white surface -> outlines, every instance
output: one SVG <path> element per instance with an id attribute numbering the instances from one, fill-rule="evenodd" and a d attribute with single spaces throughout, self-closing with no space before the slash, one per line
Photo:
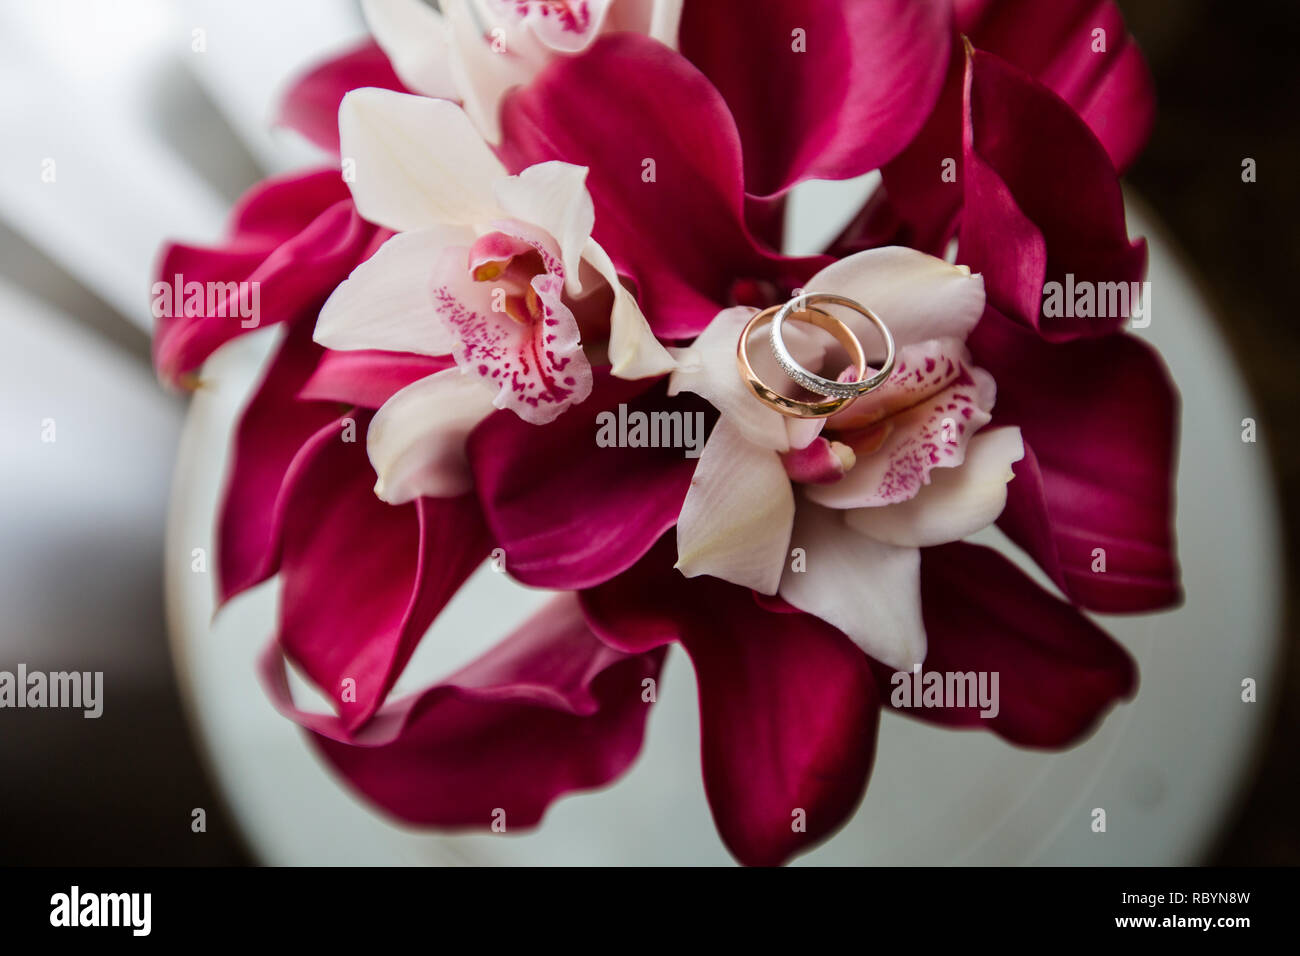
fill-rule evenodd
<path id="1" fill-rule="evenodd" d="M 1244 777 L 1273 695 L 1280 598 L 1278 520 L 1263 449 L 1240 441 L 1240 421 L 1254 412 L 1202 300 L 1158 237 L 1152 237 L 1153 323 L 1139 334 L 1154 342 L 1185 389 L 1178 491 L 1178 533 L 1188 602 L 1174 613 L 1101 621 L 1138 658 L 1143 682 L 1136 700 L 1113 711 L 1093 737 L 1073 750 L 1055 754 L 1017 749 L 984 732 L 948 732 L 887 712 L 882 719 L 877 759 L 864 805 L 840 833 L 799 863 L 1182 864 L 1199 861 Z M 222 789 L 251 845 L 266 863 L 727 863 L 730 859 L 715 833 L 700 780 L 695 686 L 690 665 L 678 649 L 670 654 L 642 754 L 630 772 L 605 791 L 562 798 L 532 834 L 455 836 L 413 832 L 385 821 L 332 778 L 291 723 L 275 714 L 256 682 L 252 664 L 273 626 L 274 592 L 266 586 L 232 604 L 210 627 L 212 581 L 189 571 L 191 547 L 210 547 L 213 512 L 225 467 L 227 432 L 269 339 L 238 342 L 209 364 L 215 387 L 196 396 L 183 439 L 174 488 L 167 561 L 169 613 L 180 674 Z M 416 687 L 451 670 L 502 636 L 543 598 L 484 568 L 456 597 L 422 645 L 398 689 Z M 808 247 L 850 201 L 822 188 L 814 206 L 794 211 L 795 247 Z M 1240 702 L 1242 677 L 1259 680 L 1260 704 Z M 1093 807 L 1107 809 L 1108 833 L 1090 832 Z M 1151 236 L 1150 222 L 1135 209 L 1130 231 Z"/>

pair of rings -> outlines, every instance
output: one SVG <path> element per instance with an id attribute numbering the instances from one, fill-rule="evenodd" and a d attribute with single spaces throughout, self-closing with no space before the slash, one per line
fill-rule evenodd
<path id="1" fill-rule="evenodd" d="M 802 418 L 819 418 L 831 415 L 855 399 L 877 388 L 887 380 L 895 364 L 895 342 L 887 326 L 874 312 L 851 298 L 827 293 L 797 295 L 783 305 L 770 307 L 755 314 L 743 330 L 737 346 L 737 362 L 742 378 L 753 394 L 764 404 L 789 417 Z M 870 371 L 862 344 L 849 326 L 816 305 L 841 305 L 867 318 L 877 328 L 884 340 L 886 355 L 880 369 L 868 377 L 846 382 L 825 378 L 806 369 L 795 360 L 784 339 L 784 323 L 791 320 L 813 325 L 830 333 L 846 350 L 859 376 Z M 806 401 L 788 397 L 773 389 L 755 373 L 748 356 L 749 339 L 756 328 L 770 320 L 770 346 L 777 363 L 793 381 L 807 390 L 826 397 L 825 401 Z"/>

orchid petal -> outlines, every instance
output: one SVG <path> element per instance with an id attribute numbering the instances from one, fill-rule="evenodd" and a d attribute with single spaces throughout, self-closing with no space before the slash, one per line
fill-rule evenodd
<path id="1" fill-rule="evenodd" d="M 904 670 L 925 659 L 926 635 L 922 620 L 920 584 L 920 552 L 914 547 L 898 547 L 865 537 L 845 526 L 838 512 L 804 501 L 798 503 L 790 547 L 802 550 L 803 566 L 792 561 L 781 576 L 779 594 L 790 604 L 839 628 L 870 657 Z"/>
<path id="2" fill-rule="evenodd" d="M 980 319 L 985 303 L 983 279 L 966 268 L 905 247 L 891 246 L 859 252 L 832 263 L 808 280 L 803 290 L 807 293 L 833 293 L 851 298 L 875 312 L 888 327 L 898 347 L 938 338 L 966 339 Z M 846 309 L 836 314 L 851 327 L 865 346 L 880 340 L 880 334 L 868 320 Z"/>
<path id="3" fill-rule="evenodd" d="M 963 462 L 970 437 L 990 421 L 996 388 L 992 377 L 980 368 L 968 368 L 949 387 L 909 409 L 889 417 L 881 426 L 889 428 L 882 441 L 874 428 L 867 433 L 873 451 L 865 455 L 845 433 L 838 436 L 858 452 L 855 467 L 836 484 L 808 486 L 807 496 L 820 504 L 843 509 L 893 504 L 913 498 L 929 482 L 934 469 L 959 467 Z"/>
<path id="4" fill-rule="evenodd" d="M 455 674 L 417 694 L 389 703 L 367 724 L 355 732 L 332 715 L 305 712 L 294 706 L 279 649 L 273 645 L 259 662 L 262 679 L 278 711 L 313 732 L 315 743 L 341 776 L 374 803 L 408 823 L 449 827 L 485 827 L 504 809 L 513 830 L 538 824 L 548 806 L 563 794 L 608 783 L 624 771 L 637 756 L 650 707 L 642 700 L 643 682 L 658 679 L 664 651 L 626 656 L 601 642 L 585 624 L 573 595 L 558 595 L 497 646 Z"/>
<path id="5" fill-rule="evenodd" d="M 980 704 L 948 707 L 896 707 L 918 718 L 948 726 L 990 729 L 1018 746 L 1064 747 L 1085 737 L 1109 707 L 1132 696 L 1137 686 L 1136 666 L 1127 651 L 1077 609 L 1043 590 L 1007 559 L 992 549 L 961 542 L 922 551 L 921 587 L 929 645 L 925 670 L 949 674 L 985 674 L 998 680 L 996 708 L 982 716 Z M 883 698 L 893 705 L 900 678 L 876 667 Z"/>
<path id="6" fill-rule="evenodd" d="M 1033 0 L 959 0 L 953 4 L 959 31 L 970 37 L 974 46 L 1003 58 L 1029 73 L 1076 109 L 1104 146 L 1120 173 L 1138 156 L 1155 120 L 1154 84 L 1134 38 L 1127 32 L 1119 7 L 1108 0 L 1063 0 L 1045 5 Z M 1097 49 L 1098 30 L 1106 41 L 1102 49 Z M 961 141 L 954 136 L 954 146 L 959 149 Z M 956 111 L 946 117 L 955 121 Z"/>
<path id="7" fill-rule="evenodd" d="M 436 225 L 471 225 L 497 218 L 501 213 L 492 198 L 493 183 L 507 173 L 479 135 L 462 109 L 449 101 L 369 88 L 351 91 L 343 99 L 339 115 L 342 157 L 355 165 L 350 187 L 358 210 L 366 219 L 397 231 L 408 231 Z"/>
<path id="8" fill-rule="evenodd" d="M 294 476 L 284 507 L 280 640 L 286 652 L 333 701 L 346 727 L 353 730 L 369 719 L 386 697 L 414 649 L 444 605 L 489 552 L 490 544 L 474 497 L 422 499 L 414 506 L 391 507 L 377 500 L 370 490 L 370 470 L 359 444 L 342 440 L 338 429 L 326 429 Z M 364 560 L 358 560 L 358 542 L 365 542 Z"/>
<path id="9" fill-rule="evenodd" d="M 367 435 L 367 450 L 376 474 L 375 495 L 391 504 L 401 504 L 422 496 L 449 497 L 462 494 L 474 487 L 465 452 L 466 437 L 492 410 L 492 391 L 477 380 L 463 374 L 459 369 L 449 368 L 422 379 L 398 391 L 376 412 Z"/>
<path id="10" fill-rule="evenodd" d="M 454 361 L 450 355 L 434 357 L 410 353 L 371 350 L 335 351 L 323 350 L 315 368 L 298 393 L 297 398 L 302 401 L 332 402 L 374 410 L 379 408 L 397 392 L 417 381 L 454 366 Z"/>
<path id="11" fill-rule="evenodd" d="M 706 404 L 696 399 L 667 399 L 662 384 L 614 378 L 605 367 L 593 370 L 593 391 L 588 400 L 567 410 L 545 428 L 536 428 L 512 413 L 493 413 L 469 436 L 468 449 L 476 487 L 492 534 L 505 551 L 508 571 L 525 585 L 558 589 L 577 589 L 605 581 L 634 564 L 678 519 L 695 464 L 679 447 L 601 447 L 597 442 L 605 421 L 618 418 L 625 406 L 627 414 L 671 411 L 690 418 L 693 433 L 702 438 L 707 421 Z"/>
<path id="12" fill-rule="evenodd" d="M 318 170 L 262 182 L 241 199 L 231 219 L 228 238 L 213 248 L 172 243 L 163 250 L 156 277 L 176 301 L 159 316 L 152 354 L 160 379 L 180 385 L 185 376 L 197 370 L 216 348 L 236 337 L 273 324 L 312 321 L 325 294 L 365 257 L 376 231 L 357 215 L 334 171 Z M 184 289 L 195 286 L 209 290 L 226 290 L 215 303 L 199 294 L 199 309 L 190 308 L 190 296 Z M 179 283 L 182 293 L 172 292 Z"/>
<path id="13" fill-rule="evenodd" d="M 449 69 L 468 116 L 487 142 L 495 144 L 501 140 L 499 109 L 501 100 L 511 87 L 525 84 L 545 62 L 545 50 L 528 30 L 510 29 L 500 23 L 493 25 L 490 34 L 480 26 L 474 11 L 470 10 L 465 0 L 443 0 L 442 7 L 449 35 Z"/>
<path id="14" fill-rule="evenodd" d="M 736 119 L 744 147 L 746 189 L 753 194 L 769 197 L 807 179 L 846 180 L 877 168 L 898 153 L 922 126 L 942 87 L 952 38 L 950 4 L 941 0 L 863 0 L 793 3 L 788 0 L 704 0 L 686 5 L 681 28 L 681 51 L 716 85 Z M 737 37 L 744 35 L 743 48 L 738 48 Z"/>
<path id="15" fill-rule="evenodd" d="M 1129 293 L 1142 278 L 1146 265 L 1146 241 L 1128 239 L 1124 203 L 1118 176 L 1104 148 L 1074 110 L 1050 91 L 1003 60 L 975 50 L 967 59 L 963 168 L 965 187 L 958 256 L 985 277 L 989 302 L 1007 316 L 1035 329 L 1050 342 L 1105 335 L 1118 331 L 1129 317 L 1120 306 L 1118 291 L 1131 306 Z M 1116 290 L 1109 303 L 1075 309 L 1074 287 L 1102 294 L 1105 288 Z M 1030 131 L 1040 145 L 1034 162 L 1026 162 L 1019 143 Z"/>
<path id="16" fill-rule="evenodd" d="M 833 834 L 858 804 L 873 762 L 879 702 L 869 661 L 844 635 L 818 618 L 802 613 L 773 613 L 760 606 L 749 591 L 708 576 L 687 580 L 672 569 L 672 541 L 668 536 L 627 573 L 580 595 L 589 624 L 603 641 L 628 652 L 645 652 L 676 639 L 691 656 L 699 689 L 701 752 L 706 793 L 719 832 L 730 851 L 745 865 L 777 865 Z M 805 827 L 791 826 L 795 818 L 807 822 Z"/>
<path id="17" fill-rule="evenodd" d="M 410 90 L 427 96 L 454 100 L 458 98 L 455 85 L 448 65 L 446 27 L 440 14 L 421 0 L 362 0 L 362 11 L 370 31 L 392 63 L 394 70 Z"/>
<path id="18" fill-rule="evenodd" d="M 676 50 L 680 22 L 684 0 L 615 0 L 606 11 L 601 33 L 628 32 L 646 35 Z"/>
<path id="19" fill-rule="evenodd" d="M 364 42 L 342 54 L 316 66 L 294 80 L 281 102 L 275 123 L 296 131 L 320 148 L 337 155 L 339 151 L 339 108 L 343 98 L 350 90 L 368 87 L 406 91 L 384 51 L 368 37 Z"/>
<path id="20" fill-rule="evenodd" d="M 1066 101 L 1099 139 L 1120 173 L 1136 158 L 1153 125 L 1155 110 L 1153 82 L 1137 45 L 1127 33 L 1117 6 L 1107 0 L 1060 0 L 1046 5 L 1037 0 L 958 0 L 954 4 L 958 32 L 968 37 L 974 47 L 1008 60 Z M 925 125 L 905 151 L 882 168 L 883 186 L 835 246 L 844 252 L 872 242 L 878 246 L 892 240 L 939 255 L 956 231 L 967 177 L 952 163 L 963 155 L 963 96 L 966 67 L 965 50 L 955 45 L 941 96 Z M 951 176 L 939 177 L 934 170 L 952 167 Z M 1104 49 L 1097 49 L 1097 36 L 1105 35 Z"/>
<path id="21" fill-rule="evenodd" d="M 834 431 L 845 432 L 873 425 L 931 398 L 959 380 L 972 363 L 969 351 L 961 340 L 954 339 L 932 339 L 898 348 L 895 367 L 889 378 L 876 389 L 858 399 L 827 419 L 827 427 Z"/>
<path id="22" fill-rule="evenodd" d="M 614 301 L 611 312 L 608 354 L 612 367 L 612 374 L 621 378 L 634 379 L 655 377 L 672 371 L 677 367 L 673 357 L 656 338 L 635 298 L 622 284 L 612 261 L 603 248 L 593 239 L 589 239 L 582 253 L 583 259 L 603 277 L 614 293 Z"/>
<path id="23" fill-rule="evenodd" d="M 756 311 L 750 307 L 738 306 L 721 311 L 688 348 L 674 350 L 678 366 L 669 379 L 669 395 L 687 391 L 700 395 L 721 411 L 749 441 L 764 448 L 784 453 L 792 447 L 794 420 L 761 403 L 743 382 L 737 367 L 736 351 L 741 333 Z M 792 323 L 786 330 L 786 342 L 797 362 L 814 371 L 821 368 L 826 349 L 808 330 Z M 789 380 L 773 357 L 760 330 L 755 334 L 748 353 L 755 372 L 764 382 L 773 383 Z M 797 436 L 806 440 L 794 447 L 806 445 L 816 437 L 819 426 L 815 423 L 812 430 L 801 429 Z"/>
<path id="24" fill-rule="evenodd" d="M 494 188 L 496 198 L 505 215 L 539 227 L 552 236 L 558 243 L 566 277 L 565 287 L 568 294 L 577 295 L 583 290 L 579 275 L 580 263 L 594 224 L 594 206 L 585 186 L 587 168 L 557 161 L 534 164 L 514 176 L 498 180 Z"/>
<path id="25" fill-rule="evenodd" d="M 655 333 L 665 339 L 692 338 L 701 332 L 721 308 L 743 300 L 731 294 L 737 278 L 756 279 L 781 291 L 804 285 L 806 278 L 829 261 L 824 257 L 785 257 L 769 250 L 746 228 L 741 151 L 734 123 L 716 89 L 686 59 L 647 37 L 620 32 L 600 37 L 582 56 L 557 58 L 526 87 L 513 92 L 503 101 L 501 158 L 514 172 L 537 162 L 557 159 L 590 167 L 586 185 L 599 212 L 593 233 L 622 274 L 632 280 L 641 308 Z"/>
<path id="26" fill-rule="evenodd" d="M 1015 477 L 1011 466 L 1024 457 L 1024 446 L 1018 427 L 1003 427 L 984 430 L 970 440 L 962 467 L 936 470 L 932 475 L 930 484 L 922 488 L 914 498 L 891 505 L 847 510 L 843 517 L 849 527 L 878 541 L 900 546 L 929 547 L 963 539 L 994 522 L 1006 506 L 1009 482 Z"/>
<path id="27" fill-rule="evenodd" d="M 439 226 L 395 234 L 333 291 L 320 313 L 315 330 L 315 341 L 332 350 L 384 350 L 409 352 L 432 356 L 450 354 L 455 344 L 455 338 L 437 318 L 429 277 L 435 260 L 445 247 L 462 245 L 473 240 L 473 232 L 461 226 Z"/>
<path id="28" fill-rule="evenodd" d="M 576 54 L 585 49 L 603 29 L 609 7 L 617 0 L 586 0 L 579 4 L 559 3 L 543 3 L 521 4 L 513 0 L 479 0 L 481 10 L 485 7 L 499 18 L 513 17 L 515 24 L 531 32 L 547 48 L 561 53 Z"/>
<path id="29" fill-rule="evenodd" d="M 1176 447 L 1179 430 L 1179 400 L 1166 368 L 1152 347 L 1128 334 L 1056 345 L 1044 341 L 1034 332 L 991 309 L 970 341 L 974 353 L 1006 387 L 1000 389 L 997 422 L 1018 425 L 1024 436 L 1026 457 L 1016 465 L 1017 479 L 1009 486 L 1007 505 L 998 522 L 1011 539 L 1030 553 L 1072 601 L 1095 611 L 1130 613 L 1168 607 L 1182 598 L 1173 529 Z M 1105 574 L 1097 571 L 1098 548 L 1103 549 Z"/>
<path id="30" fill-rule="evenodd" d="M 232 458 L 217 515 L 218 598 L 222 603 L 273 575 L 278 568 L 284 505 L 281 494 L 306 446 L 311 445 L 322 429 L 337 435 L 338 407 L 319 403 L 304 403 L 287 415 L 285 410 L 315 366 L 321 350 L 312 345 L 305 326 L 300 325 L 290 330 L 239 418 L 232 443 Z"/>
<path id="31" fill-rule="evenodd" d="M 776 453 L 750 442 L 725 415 L 713 430 L 700 457 L 677 524 L 678 560 L 676 566 L 686 578 L 706 574 L 768 594 L 777 592 L 795 513 L 794 497 L 784 468 Z"/>
<path id="32" fill-rule="evenodd" d="M 830 441 L 819 435 L 815 440 L 804 448 L 792 450 L 782 454 L 782 463 L 792 481 L 802 484 L 830 484 L 840 480 L 855 465 L 856 455 L 852 448 L 838 441 Z"/>

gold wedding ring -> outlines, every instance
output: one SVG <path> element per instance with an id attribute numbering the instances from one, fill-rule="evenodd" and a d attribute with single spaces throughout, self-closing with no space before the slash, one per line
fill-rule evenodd
<path id="1" fill-rule="evenodd" d="M 830 333 L 847 351 L 858 374 L 864 374 L 868 366 L 861 343 L 851 329 L 843 322 L 823 310 L 811 307 L 795 312 L 788 304 L 770 307 L 755 314 L 742 331 L 737 347 L 737 363 L 742 378 L 753 394 L 764 404 L 786 416 L 798 418 L 818 418 L 830 416 L 853 401 L 858 395 L 847 395 L 815 401 L 805 401 L 788 397 L 772 389 L 755 372 L 748 358 L 748 348 L 752 332 L 765 322 L 772 320 L 778 311 L 786 309 L 785 319 L 818 327 Z"/>

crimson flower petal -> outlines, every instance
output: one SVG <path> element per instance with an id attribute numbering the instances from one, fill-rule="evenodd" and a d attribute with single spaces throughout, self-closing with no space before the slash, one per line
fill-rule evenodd
<path id="1" fill-rule="evenodd" d="M 402 92 L 409 92 L 394 71 L 388 58 L 373 40 L 367 40 L 354 48 L 311 69 L 294 82 L 281 102 L 277 122 L 295 130 L 322 149 L 338 155 L 340 148 L 338 117 L 340 104 L 344 95 L 351 90 L 366 87 L 374 87 Z"/>
<path id="2" fill-rule="evenodd" d="M 1145 274 L 1146 241 L 1128 241 L 1123 200 L 1116 172 L 1100 143 L 1069 105 L 1030 77 L 993 55 L 973 50 L 968 59 L 965 93 L 966 110 L 963 163 L 965 190 L 958 259 L 983 275 L 988 300 L 1004 313 L 1038 330 L 1053 342 L 1112 333 L 1122 326 L 1128 315 L 1071 318 L 1043 315 L 1045 283 L 1075 284 L 1135 283 Z"/>
<path id="3" fill-rule="evenodd" d="M 1000 383 L 993 423 L 1019 425 L 1025 444 L 1025 458 L 1017 464 L 999 526 L 1026 549 L 1072 600 L 1094 610 L 1113 613 L 1148 611 L 1168 607 L 1182 599 L 1173 538 L 1173 490 L 1179 400 L 1162 362 L 1151 348 L 1131 334 L 1053 345 L 989 308 L 969 340 L 976 361 Z"/>
<path id="4" fill-rule="evenodd" d="M 590 167 L 586 183 L 598 211 L 594 235 L 624 275 L 636 282 L 639 302 L 653 331 L 662 338 L 681 339 L 695 337 L 722 307 L 734 304 L 732 285 L 737 279 L 763 279 L 786 291 L 800 285 L 829 261 L 824 257 L 788 258 L 763 249 L 745 226 L 745 202 L 740 141 L 727 105 L 711 82 L 678 53 L 644 36 L 621 32 L 599 38 L 583 56 L 556 59 L 528 86 L 512 92 L 503 103 L 501 159 L 513 173 L 539 161 L 558 160 Z"/>
<path id="5" fill-rule="evenodd" d="M 1062 747 L 1083 739 L 1108 708 L 1136 693 L 1137 666 L 1123 648 L 1076 609 L 1047 593 L 997 552 L 981 546 L 960 542 L 922 550 L 921 584 L 928 649 L 923 672 L 998 674 L 997 716 L 980 717 L 980 705 L 961 707 L 896 707 L 919 718 L 952 727 L 989 729 L 1016 744 L 1039 747 Z M 892 706 L 894 672 L 877 663 L 882 698 Z"/>
<path id="6" fill-rule="evenodd" d="M 879 709 L 876 686 L 867 657 L 842 633 L 809 614 L 773 614 L 757 604 L 750 591 L 710 577 L 685 579 L 671 567 L 676 553 L 669 535 L 634 569 L 581 595 L 591 628 L 606 641 L 627 651 L 643 651 L 675 639 L 683 644 L 694 664 L 700 695 L 701 746 L 705 786 L 720 835 L 735 857 L 746 865 L 776 865 L 822 841 L 837 829 L 859 804 L 873 762 Z"/>
<path id="7" fill-rule="evenodd" d="M 322 170 L 264 181 L 242 198 L 233 215 L 228 239 L 216 248 L 173 243 L 163 249 L 156 280 L 172 287 L 198 282 L 204 286 L 203 305 L 192 315 L 184 314 L 185 296 L 159 319 L 154 339 L 154 362 L 161 379 L 179 385 L 185 375 L 195 372 L 216 348 L 241 334 L 282 322 L 313 321 L 327 296 L 373 249 L 376 230 L 359 217 L 336 170 Z M 249 321 L 240 315 L 240 305 L 252 304 L 252 283 L 257 283 L 257 311 Z"/>
<path id="8" fill-rule="evenodd" d="M 329 401 L 371 409 L 378 409 L 394 394 L 406 386 L 455 364 L 451 356 L 429 356 L 412 353 L 381 350 L 351 350 L 347 351 L 325 350 L 310 377 L 301 388 L 298 397 L 303 400 Z"/>
<path id="9" fill-rule="evenodd" d="M 1137 43 L 1127 32 L 1118 6 L 1110 0 L 1056 0 L 1048 5 L 1035 0 L 955 0 L 957 27 L 978 48 L 993 53 L 1028 73 L 1071 105 L 1099 139 L 1117 169 L 1122 173 L 1137 157 L 1150 134 L 1155 118 L 1154 83 Z"/>
<path id="10" fill-rule="evenodd" d="M 283 515 L 282 490 L 294 459 L 312 436 L 337 419 L 337 408 L 326 404 L 294 403 L 294 398 L 313 371 L 321 350 L 311 342 L 311 328 L 302 324 L 289 333 L 241 415 L 235 429 L 231 462 L 219 511 L 217 560 L 219 602 L 223 602 L 268 578 L 278 570 L 281 522 Z"/>
<path id="11" fill-rule="evenodd" d="M 957 28 L 977 48 L 996 55 L 1030 75 L 1070 104 L 1097 137 L 1118 171 L 1123 172 L 1139 154 L 1154 124 L 1155 102 L 1153 82 L 1139 48 L 1126 31 L 1118 8 L 1109 0 L 1056 0 L 1047 4 L 1034 0 L 955 0 Z M 965 51 L 954 43 L 941 93 L 928 120 L 905 150 L 882 168 L 883 184 L 834 245 L 841 256 L 880 245 L 903 244 L 940 256 L 957 228 L 963 193 L 961 172 Z M 953 164 L 951 177 L 942 176 L 946 161 Z"/>
<path id="12" fill-rule="evenodd" d="M 619 414 L 620 405 L 626 405 L 627 413 L 677 411 L 684 416 L 700 412 L 709 420 L 705 405 L 691 396 L 666 397 L 664 383 L 616 379 L 603 367 L 594 371 L 592 396 L 543 427 L 533 426 L 507 410 L 494 412 L 468 436 L 467 451 L 486 521 L 505 554 L 505 567 L 519 582 L 538 587 L 577 589 L 605 581 L 635 563 L 678 518 L 696 463 L 679 448 L 597 447 L 601 413 Z"/>
<path id="13" fill-rule="evenodd" d="M 501 810 L 511 831 L 538 823 L 547 807 L 562 794 L 608 783 L 627 769 L 639 751 L 650 706 L 642 700 L 642 681 L 658 678 L 663 651 L 629 655 L 614 650 L 591 635 L 573 594 L 561 594 L 489 653 L 454 675 L 416 695 L 389 704 L 356 736 L 334 715 L 307 714 L 293 707 L 279 650 L 273 645 L 262 660 L 263 681 L 280 711 L 309 729 L 323 754 L 349 783 L 373 802 L 406 822 L 445 827 L 489 827 Z"/>
<path id="14" fill-rule="evenodd" d="M 365 452 L 364 435 L 369 415 L 357 415 L 353 441 L 343 427 L 350 415 L 321 429 L 308 444 L 287 494 L 283 523 L 280 641 L 286 653 L 334 700 L 347 728 L 354 729 L 369 719 L 384 700 L 422 636 L 457 589 L 487 555 L 491 546 L 473 496 L 444 499 L 422 498 L 410 505 L 392 506 L 380 501 L 373 492 L 374 474 Z"/>
<path id="15" fill-rule="evenodd" d="M 746 188 L 759 197 L 781 193 L 804 179 L 849 179 L 882 166 L 902 149 L 922 125 L 942 86 L 952 36 L 949 4 L 935 0 L 817 0 L 795 4 L 785 0 L 712 0 L 685 5 L 680 32 L 681 51 L 716 85 L 735 119 L 743 148 Z"/>

